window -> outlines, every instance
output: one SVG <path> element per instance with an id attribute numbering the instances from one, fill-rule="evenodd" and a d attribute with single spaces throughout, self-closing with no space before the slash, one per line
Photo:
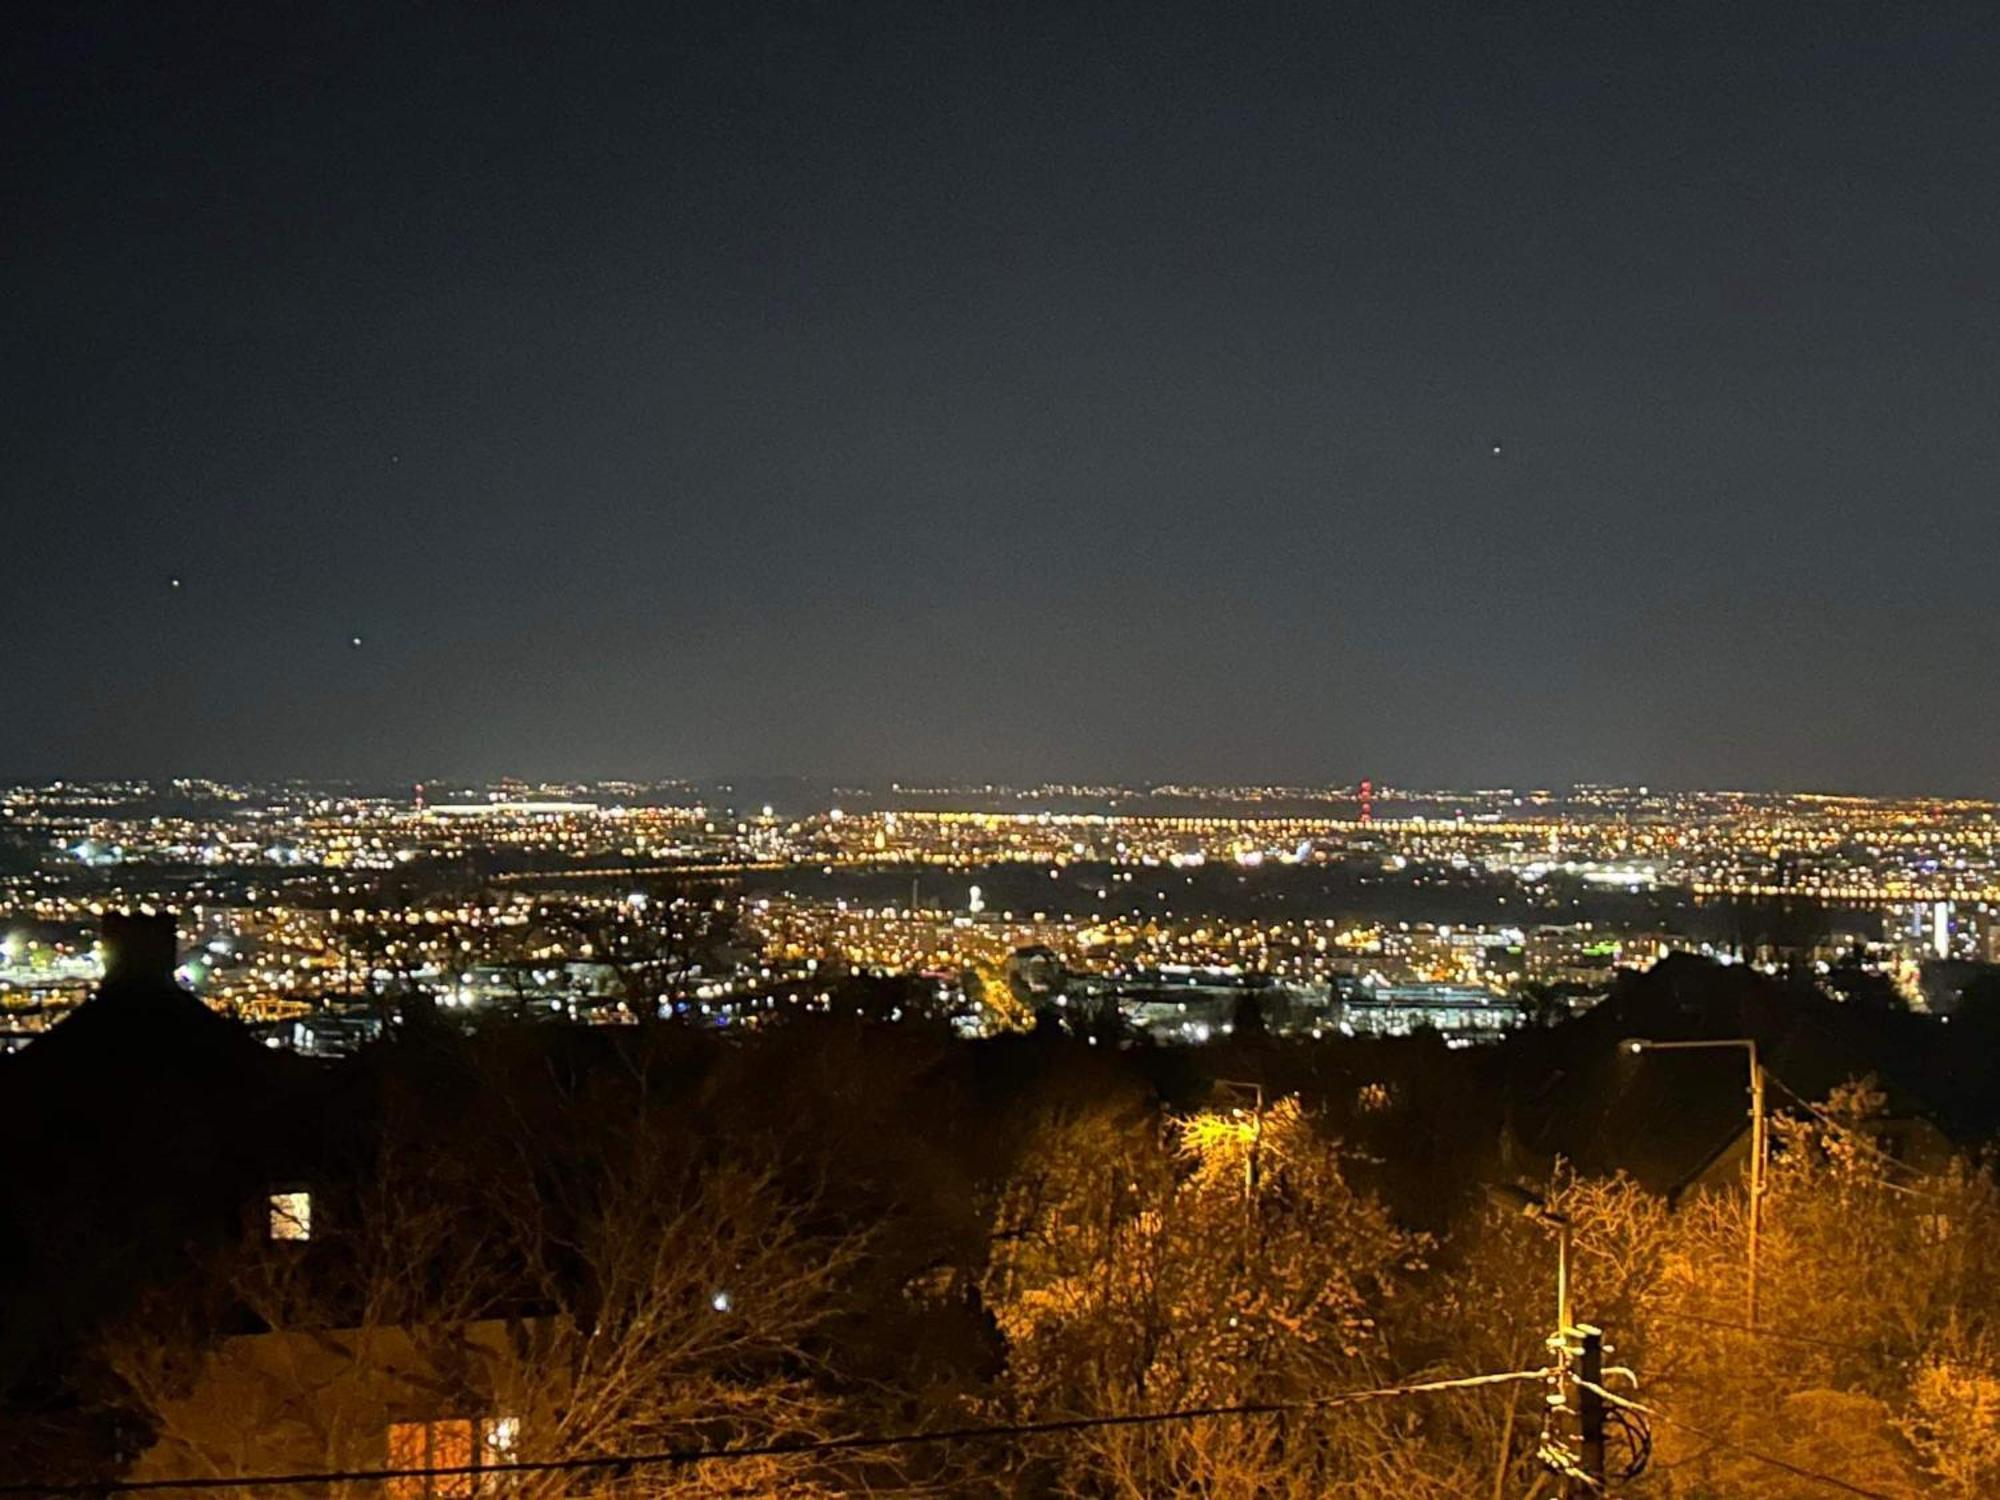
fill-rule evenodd
<path id="1" fill-rule="evenodd" d="M 312 1195 L 305 1191 L 287 1191 L 270 1194 L 268 1200 L 268 1236 L 272 1241 L 301 1242 L 310 1240 L 312 1225 Z"/>
<path id="2" fill-rule="evenodd" d="M 508 1463 L 517 1457 L 520 1429 L 518 1417 L 495 1416 L 478 1419 L 455 1418 L 393 1423 L 388 1430 L 387 1468 L 402 1470 L 427 1470 L 432 1472 L 392 1478 L 387 1483 L 387 1500 L 448 1500 L 497 1492 L 496 1475 L 481 1484 L 478 1472 L 438 1473 L 442 1470 L 474 1470 Z"/>

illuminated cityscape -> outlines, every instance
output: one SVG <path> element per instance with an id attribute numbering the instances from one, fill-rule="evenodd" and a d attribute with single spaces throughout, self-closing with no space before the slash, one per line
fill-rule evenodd
<path id="1" fill-rule="evenodd" d="M 94 928 L 104 909 L 174 909 L 191 925 L 182 979 L 212 1008 L 252 1023 L 276 1046 L 351 1046 L 406 1000 L 426 999 L 467 1020 L 501 1010 L 620 1024 L 635 1021 L 631 939 L 659 922 L 649 903 L 703 908 L 709 939 L 648 1000 L 717 1025 L 756 1025 L 776 1007 L 833 1005 L 836 976 L 904 980 L 927 992 L 909 1012 L 979 1034 L 1025 1024 L 1037 1007 L 1112 1008 L 1160 1040 L 1199 1041 L 1226 1034 L 1246 993 L 1273 1029 L 1318 1035 L 1435 1030 L 1457 1041 L 1491 1038 L 1541 1006 L 1579 1012 L 1604 994 L 1617 974 L 1683 950 L 1776 972 L 1877 976 L 1917 1009 L 1948 1008 L 1958 984 L 2000 954 L 1996 804 L 1600 787 L 1521 791 L 1263 787 L 851 787 L 817 793 L 796 783 L 751 802 L 726 783 L 419 786 L 391 795 L 343 787 L 178 781 L 12 786 L 3 796 L 12 863 L 4 888 L 6 1037 L 18 1046 L 58 1019 L 98 981 Z"/>
<path id="2" fill-rule="evenodd" d="M 0 1285 L 24 1334 L 0 1420 L 34 1446 L 41 1493 L 336 1484 L 404 1500 L 498 1492 L 558 1499 L 594 1467 L 665 1467 L 638 1494 L 977 1493 L 1026 1468 L 1025 1494 L 1099 1497 L 1107 1472 L 1250 1476 L 1245 1490 L 1423 1475 L 1440 1496 L 1490 1462 L 1500 1493 L 1624 1491 L 1695 1500 L 1801 1474 L 1874 1495 L 1976 1494 L 2000 1460 L 2000 1436 L 1942 1437 L 1995 1378 L 1964 1318 L 1985 1318 L 2000 1199 L 1975 1153 L 2000 1134 L 2000 911 L 1992 802 L 1613 787 L 1407 789 L 1375 779 L 1333 786 L 823 784 L 752 779 L 363 786 L 206 780 L 17 783 L 0 795 L 0 1125 L 28 1148 L 0 1200 L 30 1267 Z M 1186 1426 L 1317 1409 L 1347 1401 L 1448 1400 L 1440 1422 L 1388 1431 L 1342 1419 L 1282 1452 L 1211 1452 Z M 1093 1360 L 1144 1333 L 1169 1340 L 1121 1395 L 1093 1396 Z M 1739 1405 L 1718 1370 L 1745 1368 L 1791 1403 L 1776 1424 Z M 1809 1405 L 1830 1400 L 1865 1445 L 1825 1463 Z M 1493 1460 L 1492 1410 L 1517 1382 L 1541 1389 L 1539 1418 L 1508 1418 Z M 856 1313 L 927 1343 L 923 1363 L 851 1326 Z M 1916 1333 L 1885 1265 L 1936 1299 Z M 1859 1344 L 1825 1340 L 1813 1309 L 1839 1304 Z M 1232 1400 L 1190 1410 L 1189 1390 L 1226 1376 Z M 1623 1394 L 1595 1316 L 1620 1327 Z M 872 1433 L 851 1454 L 840 1414 Z"/>
<path id="3" fill-rule="evenodd" d="M 0 725 L 0 1500 L 1772 1500 L 2000 1498 L 2000 697 L 1987 688 L 2000 542 L 2000 36 L 1989 4 L 1598 5 L 805 0 L 189 4 L 18 0 L 0 8 L 7 633 Z"/>

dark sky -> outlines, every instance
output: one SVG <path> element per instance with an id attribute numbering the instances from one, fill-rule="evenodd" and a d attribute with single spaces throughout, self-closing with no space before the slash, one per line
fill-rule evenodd
<path id="1" fill-rule="evenodd" d="M 0 95 L 5 284 L 0 442 L 8 632 L 0 774 L 656 775 L 756 770 L 858 775 L 1556 782 L 1573 779 L 2000 792 L 2000 21 L 1992 6 L 1006 3 L 143 4 L 8 7 Z"/>

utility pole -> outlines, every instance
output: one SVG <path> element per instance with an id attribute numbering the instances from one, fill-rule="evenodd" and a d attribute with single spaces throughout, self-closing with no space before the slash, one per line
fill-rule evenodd
<path id="1" fill-rule="evenodd" d="M 1759 1312 L 1758 1267 L 1762 1204 L 1768 1143 L 1766 1115 L 1765 1076 L 1756 1039 L 1748 1037 L 1665 1041 L 1629 1037 L 1620 1045 L 1633 1055 L 1647 1052 L 1713 1049 L 1742 1049 L 1747 1055 L 1750 1092 L 1751 1149 L 1749 1167 L 1746 1297 L 1746 1325 L 1755 1330 Z"/>
<path id="2" fill-rule="evenodd" d="M 1246 1178 L 1245 1191 L 1246 1201 L 1254 1204 L 1259 1182 L 1264 1115 L 1264 1087 L 1259 1083 L 1255 1087 L 1252 1140 L 1246 1163 Z"/>
<path id="3" fill-rule="evenodd" d="M 1250 1126 L 1249 1148 L 1245 1158 L 1243 1192 L 1246 1216 L 1250 1213 L 1260 1180 L 1261 1152 L 1265 1107 L 1264 1088 L 1262 1082 L 1241 1082 L 1217 1079 L 1213 1087 L 1225 1098 L 1248 1099 Z M 1240 1120 L 1246 1112 L 1240 1105 L 1229 1112 Z"/>
<path id="4" fill-rule="evenodd" d="M 1578 1466 L 1586 1477 L 1572 1480 L 1573 1493 L 1581 1496 L 1603 1494 L 1606 1475 L 1605 1435 L 1606 1404 L 1599 1392 L 1604 1376 L 1602 1332 L 1593 1325 L 1579 1325 L 1575 1330 L 1578 1340 L 1576 1363 L 1576 1404 L 1580 1433 Z"/>
<path id="5" fill-rule="evenodd" d="M 1599 1390 L 1604 1378 L 1602 1331 L 1587 1323 L 1566 1327 L 1547 1341 L 1555 1362 L 1544 1429 L 1538 1451 L 1539 1459 L 1563 1482 L 1562 1494 L 1572 1500 L 1603 1496 L 1606 1474 L 1606 1404 Z"/>
<path id="6" fill-rule="evenodd" d="M 1573 1500 L 1602 1496 L 1605 1482 L 1605 1402 L 1598 1392 L 1604 1377 L 1602 1332 L 1596 1326 L 1574 1322 L 1570 1278 L 1572 1227 L 1568 1218 L 1539 1196 L 1517 1186 L 1501 1185 L 1487 1189 L 1497 1202 L 1516 1208 L 1554 1234 L 1557 1244 L 1557 1329 L 1546 1342 L 1553 1361 L 1543 1429 L 1537 1455 L 1546 1468 L 1563 1482 L 1563 1494 Z"/>
<path id="7" fill-rule="evenodd" d="M 1754 1330 L 1758 1326 L 1759 1306 L 1759 1247 L 1763 1198 L 1765 1189 L 1764 1172 L 1767 1153 L 1765 1079 L 1754 1042 L 1750 1046 L 1750 1076 L 1752 1099 L 1752 1131 L 1749 1196 L 1748 1256 L 1746 1301 L 1748 1326 Z"/>

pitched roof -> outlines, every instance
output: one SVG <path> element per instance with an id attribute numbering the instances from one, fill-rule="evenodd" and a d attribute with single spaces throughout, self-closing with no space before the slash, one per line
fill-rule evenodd
<path id="1" fill-rule="evenodd" d="M 1754 1039 L 1772 1088 L 1771 1108 L 1783 1107 L 1787 1094 L 1816 1102 L 1848 1079 L 1873 1076 L 1886 1091 L 1889 1113 L 1930 1117 L 1947 1130 L 1966 1113 L 1941 1065 L 1943 1039 L 1930 1019 L 1847 1006 L 1743 968 L 1675 954 L 1642 975 L 1627 977 L 1595 1010 L 1552 1032 L 1520 1037 L 1508 1060 L 1510 1133 L 1513 1146 L 1539 1160 L 1561 1157 L 1587 1173 L 1626 1171 L 1648 1187 L 1671 1194 L 1691 1183 L 1748 1129 L 1748 1055 L 1718 1049 L 1632 1052 L 1625 1041 Z"/>
<path id="2" fill-rule="evenodd" d="M 230 1067 L 252 1066 L 263 1051 L 243 1026 L 218 1014 L 178 985 L 135 982 L 107 984 L 75 1011 L 14 1057 L 12 1076 L 25 1081 L 72 1070 L 140 1068 L 150 1072 L 184 1071 L 203 1076 Z"/>

